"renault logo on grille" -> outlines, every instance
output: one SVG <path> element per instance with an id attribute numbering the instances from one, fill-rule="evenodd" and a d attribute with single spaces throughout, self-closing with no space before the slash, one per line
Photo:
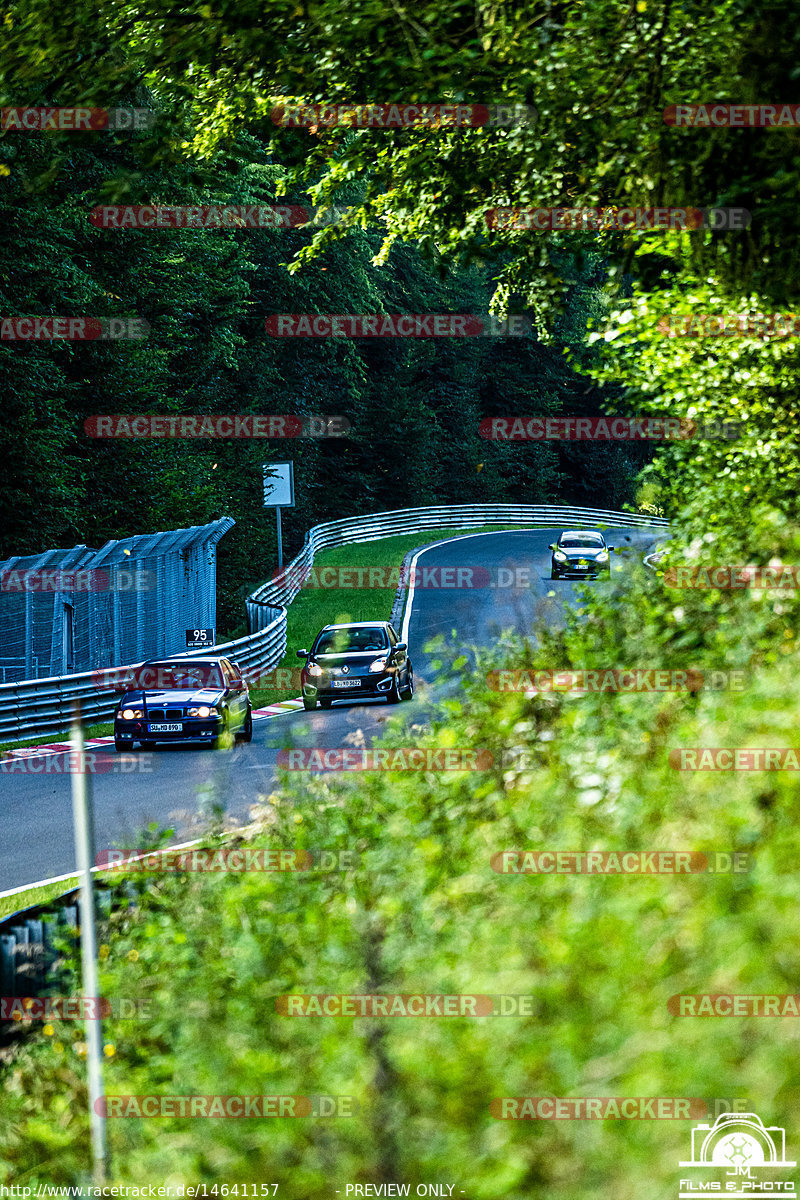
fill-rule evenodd
<path id="1" fill-rule="evenodd" d="M 342 668 L 342 673 L 345 674 L 349 673 L 349 666 L 345 665 Z"/>

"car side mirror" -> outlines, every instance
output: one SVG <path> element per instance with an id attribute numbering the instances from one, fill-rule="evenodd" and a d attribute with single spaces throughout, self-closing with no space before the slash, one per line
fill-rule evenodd
<path id="1" fill-rule="evenodd" d="M 555 550 L 556 546 L 556 545 L 554 542 L 553 544 L 551 544 L 547 547 L 551 550 Z"/>
<path id="2" fill-rule="evenodd" d="M 612 552 L 616 549 L 614 548 L 616 547 L 608 545 L 610 546 L 607 546 L 607 550 L 610 552 Z"/>
<path id="3" fill-rule="evenodd" d="M 395 644 L 394 649 L 395 652 L 402 651 L 407 651 L 407 643 L 403 642 L 399 642 Z"/>
<path id="4" fill-rule="evenodd" d="M 295 655 L 299 658 L 309 658 L 309 651 L 306 649 L 298 649 Z"/>

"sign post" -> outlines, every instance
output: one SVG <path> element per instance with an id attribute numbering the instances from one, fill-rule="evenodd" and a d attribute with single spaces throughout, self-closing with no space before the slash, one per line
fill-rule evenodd
<path id="1" fill-rule="evenodd" d="M 280 572 L 283 568 L 283 558 L 281 512 L 282 507 L 295 507 L 293 462 L 263 464 L 264 486 L 264 498 L 263 502 L 265 507 L 274 507 L 276 511 L 278 566 Z"/>
<path id="2" fill-rule="evenodd" d="M 71 738 L 72 756 L 72 799 L 76 864 L 80 880 L 80 935 L 83 990 L 97 1010 L 99 1003 L 94 895 L 91 869 L 94 853 L 94 839 L 91 783 L 87 768 L 80 701 L 73 701 Z M 86 1022 L 88 1092 L 94 1184 L 102 1186 L 106 1181 L 107 1152 L 106 1147 L 102 1062 L 103 1058 L 101 1024 L 99 1011 L 95 1011 L 93 1020 L 90 1014 Z"/>

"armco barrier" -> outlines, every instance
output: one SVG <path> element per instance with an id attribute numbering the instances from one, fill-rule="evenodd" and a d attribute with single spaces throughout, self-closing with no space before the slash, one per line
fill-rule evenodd
<path id="1" fill-rule="evenodd" d="M 547 505 L 523 505 L 489 503 L 408 509 L 337 520 L 312 527 L 299 554 L 280 574 L 260 587 L 246 600 L 251 635 L 194 654 L 222 653 L 239 664 L 247 676 L 269 671 L 280 663 L 286 651 L 286 608 L 296 597 L 319 549 L 377 540 L 384 537 L 441 528 L 466 529 L 487 525 L 518 525 L 522 527 L 582 527 L 602 525 L 663 529 L 669 524 L 661 518 L 603 510 Z M 118 701 L 113 692 L 97 690 L 94 671 L 78 674 L 0 685 L 0 738 L 10 740 L 64 731 L 70 723 L 72 701 L 79 698 L 85 721 L 100 721 L 111 717 Z"/>
<path id="2" fill-rule="evenodd" d="M 321 549 L 340 546 L 350 542 L 367 542 L 385 537 L 441 528 L 466 529 L 487 525 L 500 525 L 580 527 L 607 525 L 664 529 L 669 523 L 662 518 L 602 510 L 548 505 L 525 505 L 483 503 L 477 504 L 407 509 L 328 522 L 314 527 L 308 533 L 301 551 L 282 573 L 263 585 L 248 598 L 247 606 L 251 629 L 262 628 L 269 606 L 287 606 L 299 592 L 304 577 L 313 564 L 315 553 Z"/>
<path id="3" fill-rule="evenodd" d="M 0 737 L 10 740 L 63 731 L 70 725 L 72 701 L 80 700 L 84 719 L 90 723 L 109 719 L 115 710 L 119 695 L 108 690 L 98 691 L 95 672 L 84 672 L 79 674 L 41 679 L 0 686 Z M 277 664 L 284 655 L 286 647 L 286 609 L 273 610 L 265 627 L 256 634 L 217 645 L 212 652 L 223 654 L 239 664 L 245 674 L 256 674 Z M 194 651 L 189 655 L 202 656 L 210 651 Z"/>
<path id="4" fill-rule="evenodd" d="M 28 907 L 0 920 L 0 996 L 10 999 L 36 997 L 49 992 L 60 982 L 67 984 L 65 993 L 69 995 L 75 983 L 65 966 L 60 941 L 73 942 L 73 953 L 77 950 L 80 933 L 81 906 L 79 900 L 79 889 L 72 888 L 42 904 Z M 101 929 L 112 913 L 123 905 L 130 909 L 136 907 L 138 902 L 137 887 L 133 881 L 126 880 L 113 889 L 95 884 L 95 901 L 96 917 Z M 0 1017 L 0 1046 L 29 1026 L 26 1022 L 4 1021 Z"/>

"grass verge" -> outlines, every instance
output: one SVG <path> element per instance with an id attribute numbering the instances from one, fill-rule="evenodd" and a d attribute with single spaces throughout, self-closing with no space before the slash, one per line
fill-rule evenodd
<path id="1" fill-rule="evenodd" d="M 301 664 L 295 655 L 299 648 L 308 648 L 319 630 L 327 624 L 350 621 L 388 620 L 397 588 L 393 586 L 385 588 L 344 589 L 340 588 L 304 587 L 288 609 L 287 626 L 287 652 L 277 667 L 269 673 L 268 687 L 251 687 L 251 696 L 254 708 L 297 697 L 299 693 L 298 675 Z M 462 530 L 440 529 L 385 538 L 370 543 L 352 544 L 322 551 L 315 556 L 314 571 L 328 567 L 351 568 L 368 567 L 399 568 L 408 551 L 443 539 L 484 532 L 497 532 L 520 527 L 504 525 L 494 525 Z"/>

